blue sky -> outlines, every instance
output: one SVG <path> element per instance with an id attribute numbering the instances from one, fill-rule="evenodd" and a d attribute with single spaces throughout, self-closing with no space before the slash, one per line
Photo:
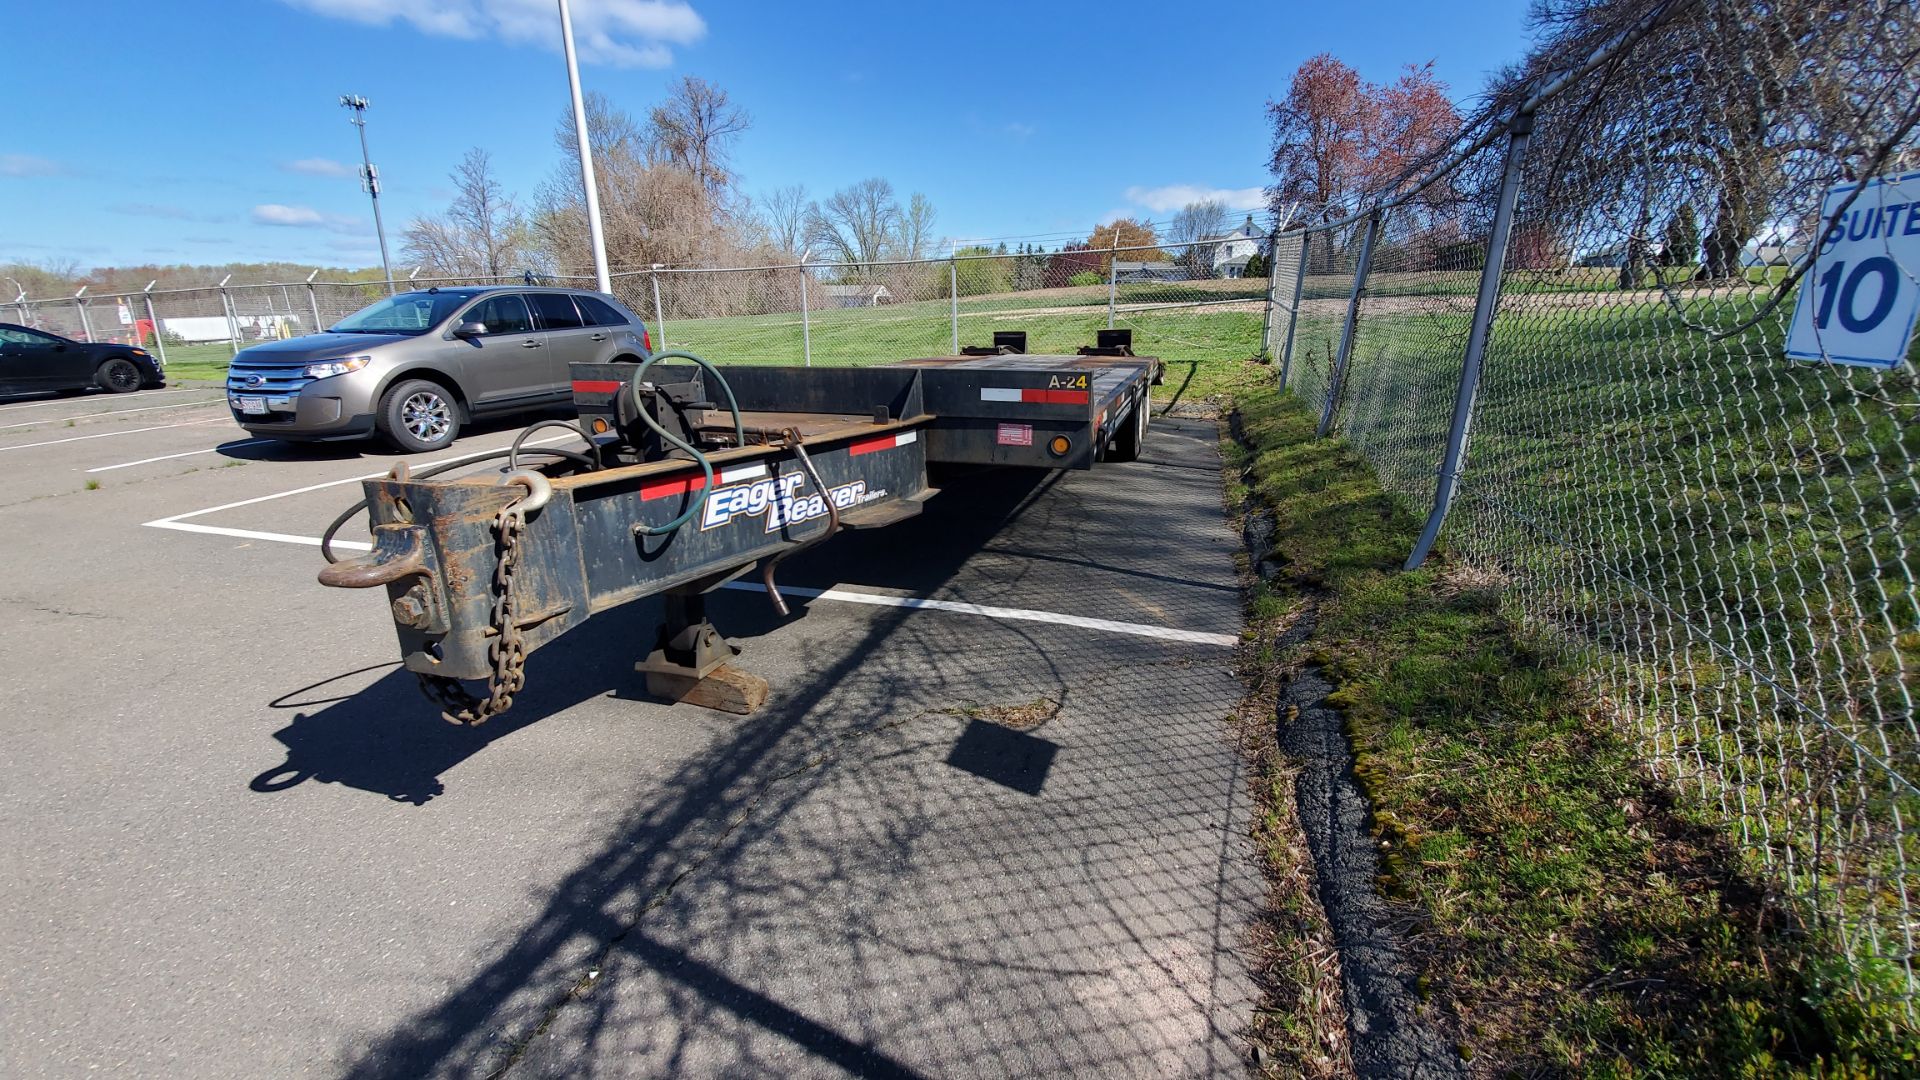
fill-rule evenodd
<path id="1" fill-rule="evenodd" d="M 984 2 L 961 4 L 572 0 L 586 83 L 639 116 L 683 73 L 717 81 L 753 118 L 734 155 L 748 193 L 799 182 L 816 196 L 869 175 L 887 177 L 901 194 L 924 191 L 938 209 L 937 233 L 964 239 L 1080 233 L 1122 211 L 1161 219 L 1195 193 L 1222 192 L 1239 204 L 1265 181 L 1266 105 L 1305 57 L 1329 50 L 1377 82 L 1430 59 L 1461 101 L 1472 97 L 1488 73 L 1523 53 L 1525 0 L 1442 3 L 1227 4 Z M 70 258 L 87 265 L 283 259 L 349 267 L 378 264 L 371 216 L 354 174 L 359 149 L 338 95 L 355 92 L 371 99 L 369 138 L 386 186 L 382 205 L 391 239 L 413 214 L 439 212 L 451 194 L 446 175 L 469 146 L 489 149 L 508 189 L 526 202 L 558 163 L 550 136 L 567 103 L 551 0 L 172 0 L 90 0 L 85 5 L 13 3 L 7 15 L 7 61 L 0 65 L 0 261 Z"/>

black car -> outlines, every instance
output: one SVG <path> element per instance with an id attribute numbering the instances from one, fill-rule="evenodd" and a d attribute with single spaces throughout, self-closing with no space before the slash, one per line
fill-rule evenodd
<path id="1" fill-rule="evenodd" d="M 0 393 L 71 392 L 97 388 L 114 394 L 165 386 L 162 367 L 146 349 L 113 343 L 82 343 L 43 331 L 0 322 Z"/>

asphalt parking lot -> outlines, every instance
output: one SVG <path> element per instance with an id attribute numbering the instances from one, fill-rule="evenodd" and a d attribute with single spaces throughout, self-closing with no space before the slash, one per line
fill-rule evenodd
<path id="1" fill-rule="evenodd" d="M 0 1075 L 477 1075 L 762 1076 L 1237 1075 L 1253 994 L 1243 953 L 1262 887 L 1249 847 L 1246 781 L 1224 719 L 1241 694 L 1230 661 L 1241 612 L 1211 423 L 1159 420 L 1141 462 L 1055 477 L 995 472 L 956 481 L 913 522 L 840 538 L 783 566 L 795 613 L 781 620 L 753 590 L 716 594 L 713 620 L 748 646 L 741 663 L 772 681 L 769 704 L 750 719 L 648 701 L 632 665 L 651 645 L 655 602 L 608 612 L 530 659 L 527 689 L 511 712 L 476 730 L 446 725 L 400 669 L 384 603 L 316 585 L 318 533 L 396 455 L 363 447 L 297 449 L 249 438 L 229 420 L 216 387 L 109 397 L 0 400 L 0 623 L 7 673 L 0 696 Z M 425 462 L 506 446 L 517 423 L 481 429 Z M 992 707 L 1020 705 L 1045 719 L 1026 731 L 992 722 Z"/>

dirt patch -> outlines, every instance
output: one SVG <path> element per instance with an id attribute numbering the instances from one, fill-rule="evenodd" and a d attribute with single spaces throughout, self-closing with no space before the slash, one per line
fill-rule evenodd
<path id="1" fill-rule="evenodd" d="M 1058 716 L 1061 706 L 1060 701 L 1047 697 L 1040 697 L 1030 702 L 1019 704 L 969 704 L 941 711 L 941 713 L 971 720 L 979 720 L 1017 731 L 1028 731 L 1038 728 Z"/>

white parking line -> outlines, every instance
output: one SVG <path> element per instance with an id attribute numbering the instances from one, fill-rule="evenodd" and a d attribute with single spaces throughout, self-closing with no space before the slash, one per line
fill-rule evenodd
<path id="1" fill-rule="evenodd" d="M 7 451 L 47 446 L 94 439 L 122 436 L 158 430 L 163 430 L 187 426 L 199 426 L 212 423 L 231 422 L 229 418 L 223 416 L 204 420 L 117 431 L 24 444 L 0 446 L 0 451 Z"/>
<path id="2" fill-rule="evenodd" d="M 1234 647 L 1239 639 L 1234 635 L 1187 630 L 1153 625 L 1069 615 L 1042 610 L 1013 608 L 854 591 L 843 588 L 822 590 L 793 586 L 780 586 L 782 594 L 876 606 L 941 611 L 1016 621 L 1030 621 L 1189 643 Z M 737 581 L 724 583 L 723 588 L 740 591 L 765 592 L 764 585 Z"/>
<path id="3" fill-rule="evenodd" d="M 1063 613 L 856 591 L 842 587 L 824 590 L 782 585 L 782 593 L 810 598 L 875 606 L 949 612 L 1003 620 L 1035 622 L 1191 644 L 1234 647 L 1240 639 L 1235 635 L 1071 615 Z M 387 475 L 385 471 L 325 482 L 146 522 L 144 526 L 193 533 L 319 547 L 322 538 L 290 534 L 201 524 L 187 519 Z M 372 550 L 368 541 L 334 540 L 335 549 L 362 551 Z M 759 592 L 765 591 L 761 585 L 730 581 L 723 588 Z M 440 464 L 483 457 L 496 451 L 482 451 L 425 464 Z M 571 438 L 563 435 L 540 442 L 553 442 Z"/>
<path id="4" fill-rule="evenodd" d="M 61 404 L 75 404 L 89 399 L 73 397 L 56 397 L 50 399 L 26 403 L 19 403 L 0 406 L 0 412 Z M 172 389 L 142 391 L 142 397 L 181 393 L 204 392 L 215 388 L 199 387 L 187 387 Z"/>
<path id="5" fill-rule="evenodd" d="M 0 425 L 0 430 L 54 423 L 64 420 L 74 420 L 177 408 L 216 404 L 225 404 L 222 398 L 213 398 L 202 401 L 179 403 L 130 409 L 80 413 L 70 417 L 39 420 Z"/>
<path id="6" fill-rule="evenodd" d="M 348 477 L 184 513 L 143 523 L 147 527 L 318 545 L 319 539 L 210 526 L 186 524 L 187 520 L 214 513 L 386 476 L 390 470 Z M 499 447 L 423 462 L 422 466 L 437 466 L 482 458 L 509 448 Z M 548 438 L 529 441 L 522 446 L 531 447 L 563 441 L 577 436 L 562 434 Z M 336 546 L 366 548 L 365 544 L 336 540 Z"/>
<path id="7" fill-rule="evenodd" d="M 94 468 L 85 471 L 90 474 L 116 470 L 156 462 L 170 460 L 244 446 L 263 445 L 276 440 L 268 439 L 252 439 L 197 450 L 145 458 L 133 461 Z"/>

